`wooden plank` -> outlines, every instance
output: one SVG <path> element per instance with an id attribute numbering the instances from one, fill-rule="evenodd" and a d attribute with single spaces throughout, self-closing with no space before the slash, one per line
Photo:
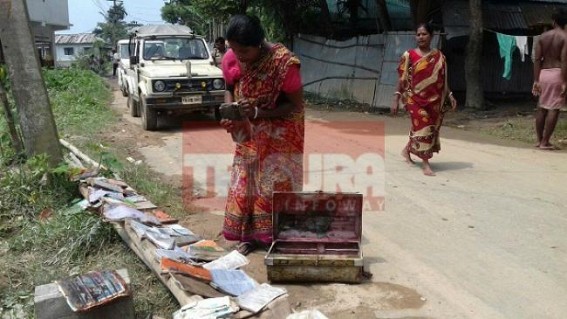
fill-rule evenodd
<path id="1" fill-rule="evenodd" d="M 162 274 L 160 266 L 152 253 L 156 248 L 149 242 L 139 240 L 137 236 L 127 224 L 123 226 L 121 223 L 112 223 L 117 232 L 124 241 L 146 265 L 171 292 L 181 306 L 203 299 L 201 296 L 193 295 L 187 293 L 175 285 L 175 282 L 171 280 L 169 274 Z"/>
<path id="2" fill-rule="evenodd" d="M 175 279 L 167 273 L 161 271 L 160 263 L 156 260 L 153 254 L 156 248 L 155 246 L 146 240 L 140 240 L 127 222 L 124 223 L 112 222 L 113 227 L 127 245 L 146 265 L 158 278 L 172 294 L 176 299 L 181 307 L 190 303 L 197 302 L 204 298 L 199 295 L 194 295 L 184 290 L 177 284 Z M 255 314 L 245 310 L 240 310 L 231 317 L 237 319 L 249 318 L 272 319 L 285 319 L 291 312 L 291 308 L 288 301 L 287 295 L 277 298 L 275 302 L 270 303 L 266 308 L 259 313 Z"/>

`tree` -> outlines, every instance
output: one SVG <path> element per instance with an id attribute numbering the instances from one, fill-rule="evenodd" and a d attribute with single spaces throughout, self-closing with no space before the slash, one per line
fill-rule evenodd
<path id="1" fill-rule="evenodd" d="M 180 24 L 188 26 L 197 34 L 206 34 L 207 30 L 205 29 L 209 21 L 215 21 L 219 23 L 226 23 L 231 15 L 241 12 L 241 5 L 247 5 L 247 3 L 242 3 L 239 1 L 213 0 L 172 0 L 162 8 L 162 19 L 167 22 Z"/>
<path id="2" fill-rule="evenodd" d="M 106 21 L 102 23 L 98 23 L 93 33 L 102 38 L 107 43 L 114 47 L 119 39 L 126 38 L 128 34 L 126 22 L 124 20 L 127 14 L 122 2 L 118 3 L 114 3 L 109 9 L 106 13 L 100 12 L 101 16 L 102 14 Z"/>
<path id="3" fill-rule="evenodd" d="M 0 37 L 9 75 L 12 85 L 11 87 L 19 116 L 19 122 L 22 132 L 25 151 L 28 156 L 47 154 L 49 159 L 50 167 L 56 167 L 62 160 L 62 153 L 46 87 L 42 77 L 39 61 L 35 47 L 29 21 L 27 6 L 25 0 L 15 0 L 7 1 L 1 0 L 0 5 Z"/>
<path id="4" fill-rule="evenodd" d="M 470 0 L 469 5 L 471 16 L 470 25 L 471 23 L 471 29 L 467 46 L 465 62 L 466 96 L 465 106 L 478 109 L 484 109 L 483 86 L 481 76 L 480 64 L 482 56 L 482 42 L 483 34 L 482 11 L 482 0 Z"/>

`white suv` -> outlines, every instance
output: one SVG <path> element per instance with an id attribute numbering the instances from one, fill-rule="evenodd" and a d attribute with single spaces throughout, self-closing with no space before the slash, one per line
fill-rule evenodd
<path id="1" fill-rule="evenodd" d="M 129 60 L 130 54 L 134 54 L 134 47 L 132 46 L 130 50 L 128 48 L 130 41 L 129 39 L 122 39 L 117 42 L 117 51 L 120 56 L 120 60 L 118 68 L 118 84 L 124 97 L 128 95 L 128 82 L 126 77 L 127 75 L 127 71 L 130 66 L 130 58 Z"/>
<path id="2" fill-rule="evenodd" d="M 206 42 L 202 37 L 194 35 L 189 27 L 177 25 L 150 25 L 136 28 L 131 36 L 130 43 L 135 50 L 130 58 L 130 66 L 127 73 L 128 103 L 131 115 L 135 117 L 141 116 L 143 129 L 155 131 L 158 127 L 158 115 L 162 113 L 181 112 L 215 112 L 224 99 L 225 85 L 221 70 L 215 65 Z"/>

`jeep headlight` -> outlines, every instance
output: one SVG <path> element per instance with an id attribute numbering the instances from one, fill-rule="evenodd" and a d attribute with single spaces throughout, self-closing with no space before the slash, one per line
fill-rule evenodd
<path id="1" fill-rule="evenodd" d="M 155 81 L 153 85 L 154 91 L 158 92 L 162 92 L 164 91 L 166 86 L 164 81 L 158 80 L 159 81 Z"/>
<path id="2" fill-rule="evenodd" d="M 216 90 L 224 89 L 224 80 L 220 79 L 216 79 L 214 80 L 213 81 L 213 88 Z"/>

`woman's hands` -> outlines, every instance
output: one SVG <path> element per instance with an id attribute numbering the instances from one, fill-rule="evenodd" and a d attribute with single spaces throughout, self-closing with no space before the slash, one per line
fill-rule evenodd
<path id="1" fill-rule="evenodd" d="M 451 104 L 451 110 L 454 111 L 456 110 L 457 106 L 457 101 L 452 93 L 452 91 L 449 95 L 449 100 Z"/>
<path id="2" fill-rule="evenodd" d="M 396 92 L 394 99 L 391 106 L 391 114 L 395 116 L 396 115 L 397 115 L 399 109 L 400 97 L 402 95 L 398 94 L 397 93 L 399 92 Z"/>
<path id="3" fill-rule="evenodd" d="M 222 119 L 220 122 L 221 127 L 223 127 L 228 133 L 232 133 L 235 127 L 234 123 L 232 120 L 226 119 Z"/>
<path id="4" fill-rule="evenodd" d="M 244 99 L 238 102 L 241 114 L 246 117 L 254 119 L 257 117 L 258 111 L 255 101 L 250 100 L 248 99 Z"/>

